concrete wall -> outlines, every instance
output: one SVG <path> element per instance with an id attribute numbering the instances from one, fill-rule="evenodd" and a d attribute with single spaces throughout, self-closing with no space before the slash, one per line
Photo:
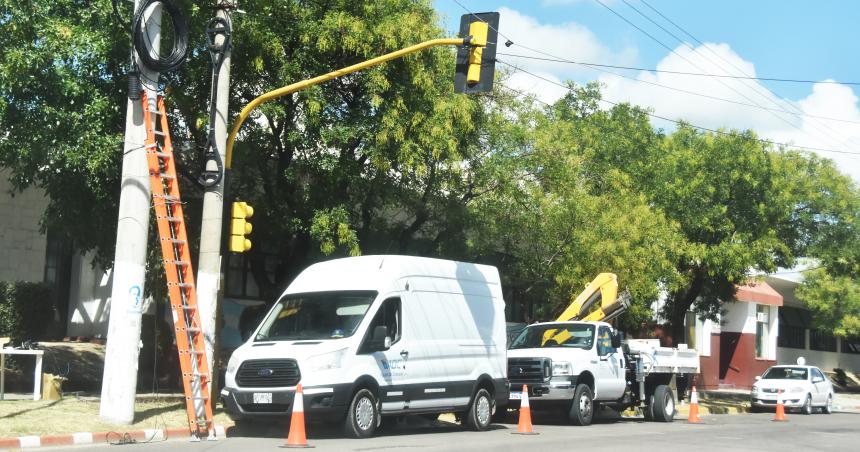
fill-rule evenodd
<path id="1" fill-rule="evenodd" d="M 860 373 L 860 354 L 855 354 L 836 352 L 829 352 L 810 350 L 808 348 L 809 341 L 807 339 L 807 349 L 802 349 L 779 347 L 777 353 L 779 364 L 795 364 L 798 357 L 804 357 L 808 365 L 812 365 L 820 367 L 823 371 L 830 372 L 837 368 L 856 373 Z M 841 350 L 841 340 L 837 338 L 837 350 Z"/>
<path id="2" fill-rule="evenodd" d="M 11 196 L 10 191 L 11 185 L 8 181 L 8 171 L 0 169 L 0 208 L 3 213 L 0 217 L 0 245 L 3 251 L 0 255 L 0 281 L 23 281 L 40 282 L 44 280 L 46 246 L 47 238 L 39 232 L 39 222 L 48 204 L 48 199 L 42 190 L 32 188 Z"/>

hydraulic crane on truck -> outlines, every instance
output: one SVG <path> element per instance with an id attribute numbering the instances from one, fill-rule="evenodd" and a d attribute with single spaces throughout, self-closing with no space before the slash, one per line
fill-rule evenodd
<path id="1" fill-rule="evenodd" d="M 592 322 L 602 321 L 607 322 L 617 317 L 628 309 L 630 302 L 630 295 L 626 291 L 618 296 L 618 288 L 617 275 L 613 273 L 601 273 L 593 279 L 556 320 L 558 322 L 577 320 Z M 545 333 L 543 342 L 553 339 L 558 343 L 563 343 L 571 338 L 565 330 L 557 333 L 553 330 L 549 330 Z"/>

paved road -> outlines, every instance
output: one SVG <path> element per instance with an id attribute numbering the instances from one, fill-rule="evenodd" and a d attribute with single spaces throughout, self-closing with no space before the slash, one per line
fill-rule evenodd
<path id="1" fill-rule="evenodd" d="M 320 451 L 372 451 L 377 450 L 464 451 L 486 450 L 503 451 L 567 450 L 591 447 L 603 450 L 659 450 L 668 448 L 673 451 L 730 451 L 856 450 L 860 441 L 860 414 L 848 413 L 806 416 L 789 414 L 789 422 L 779 423 L 770 421 L 774 414 L 760 414 L 703 416 L 704 423 L 696 425 L 677 420 L 673 423 L 646 423 L 640 419 L 620 418 L 601 419 L 589 427 L 564 426 L 560 419 L 548 419 L 536 414 L 536 421 L 543 421 L 534 428 L 541 434 L 533 436 L 511 435 L 517 426 L 512 423 L 494 425 L 492 431 L 482 432 L 463 431 L 459 425 L 438 421 L 433 424 L 416 417 L 367 440 L 342 439 L 337 429 L 310 425 L 310 444 Z M 258 431 L 216 442 L 189 443 L 178 439 L 157 443 L 126 445 L 121 449 L 127 452 L 185 451 L 194 452 L 212 452 L 244 450 L 274 451 L 285 442 L 286 433 L 271 429 Z M 65 450 L 103 452 L 112 446 L 70 448 Z"/>

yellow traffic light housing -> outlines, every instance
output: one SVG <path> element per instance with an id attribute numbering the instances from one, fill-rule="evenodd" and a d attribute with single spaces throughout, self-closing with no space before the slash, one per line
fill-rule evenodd
<path id="1" fill-rule="evenodd" d="M 466 44 L 458 50 L 455 77 L 455 93 L 476 93 L 492 91 L 495 68 L 496 49 L 498 34 L 499 12 L 467 14 L 461 17 L 460 35 L 466 37 Z"/>
<path id="2" fill-rule="evenodd" d="M 250 234 L 253 229 L 252 224 L 246 220 L 254 215 L 254 209 L 245 202 L 233 202 L 231 208 L 231 221 L 229 247 L 229 251 L 237 253 L 242 253 L 250 250 L 252 243 L 246 236 Z"/>

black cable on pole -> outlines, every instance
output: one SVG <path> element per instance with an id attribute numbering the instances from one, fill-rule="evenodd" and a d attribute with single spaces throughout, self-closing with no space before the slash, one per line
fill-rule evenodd
<path id="1" fill-rule="evenodd" d="M 188 51 L 188 25 L 175 0 L 144 0 L 140 5 L 133 19 L 132 32 L 134 47 L 143 65 L 153 71 L 160 72 L 171 72 L 177 70 L 185 61 Z M 153 57 L 153 50 L 150 45 L 145 38 L 145 30 L 146 24 L 144 19 L 145 13 L 155 3 L 161 3 L 163 8 L 170 17 L 174 32 L 173 47 L 167 57 Z"/>
<path id="2" fill-rule="evenodd" d="M 199 181 L 206 188 L 213 187 L 220 182 L 223 172 L 223 164 L 217 146 L 215 135 L 215 123 L 217 116 L 216 104 L 217 100 L 217 90 L 219 79 L 219 74 L 226 55 L 232 44 L 232 38 L 231 23 L 229 18 L 214 17 L 207 23 L 206 32 L 207 45 L 212 61 L 212 70 L 209 107 L 209 118 L 207 140 L 203 154 L 203 163 Z M 218 169 L 212 170 L 207 168 L 210 161 L 214 163 Z M 217 37 L 223 37 L 219 45 Z"/>

